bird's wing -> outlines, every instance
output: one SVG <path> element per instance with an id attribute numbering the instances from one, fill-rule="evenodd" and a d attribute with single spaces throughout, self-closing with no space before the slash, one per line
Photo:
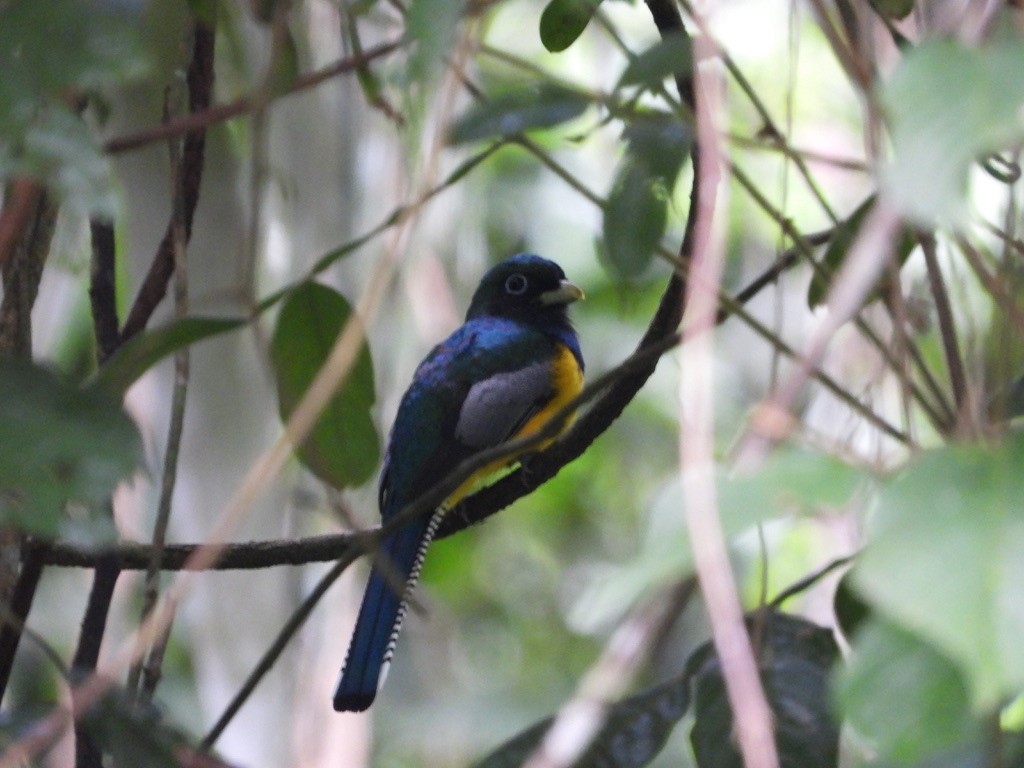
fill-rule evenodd
<path id="1" fill-rule="evenodd" d="M 529 418 L 550 401 L 555 394 L 550 361 L 542 360 L 516 370 L 498 372 L 472 385 L 467 392 L 459 413 L 454 436 L 459 443 L 474 450 L 480 450 L 500 444 L 516 434 Z"/>

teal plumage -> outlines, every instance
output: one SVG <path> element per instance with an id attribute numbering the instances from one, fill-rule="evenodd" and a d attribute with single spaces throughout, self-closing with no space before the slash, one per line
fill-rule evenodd
<path id="1" fill-rule="evenodd" d="M 567 314 L 567 305 L 583 296 L 581 291 L 567 279 L 559 265 L 538 256 L 521 254 L 498 264 L 484 276 L 473 297 L 464 324 L 430 352 L 417 369 L 399 407 L 389 441 L 378 494 L 382 520 L 388 521 L 474 453 L 538 430 L 551 415 L 580 391 L 584 364 L 578 340 Z M 399 593 L 378 567 L 373 567 L 334 700 L 336 711 L 363 711 L 372 703 L 390 661 L 405 608 L 405 599 L 415 584 L 427 548 L 444 511 L 455 504 L 486 476 L 514 460 L 515 456 L 479 471 L 458 489 L 432 517 L 416 520 L 382 542 L 380 553 L 405 580 L 405 591 Z"/>

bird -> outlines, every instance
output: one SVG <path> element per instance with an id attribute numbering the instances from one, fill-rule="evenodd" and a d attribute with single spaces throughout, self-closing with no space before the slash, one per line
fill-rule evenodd
<path id="1" fill-rule="evenodd" d="M 568 315 L 569 305 L 585 296 L 557 263 L 533 254 L 517 254 L 486 271 L 471 299 L 464 323 L 422 360 L 401 400 L 389 438 L 379 485 L 378 504 L 384 524 L 475 453 L 536 432 L 583 389 L 584 362 L 578 338 Z M 482 467 L 458 487 L 431 515 L 417 518 L 383 539 L 367 584 L 333 702 L 336 711 L 365 711 L 373 702 L 390 666 L 409 597 L 415 587 L 428 547 L 445 513 L 497 472 L 524 457 L 515 454 Z M 532 450 L 542 450 L 558 436 L 554 436 Z M 566 419 L 560 427 L 563 432 L 572 419 Z M 405 585 L 398 590 L 396 574 Z"/>

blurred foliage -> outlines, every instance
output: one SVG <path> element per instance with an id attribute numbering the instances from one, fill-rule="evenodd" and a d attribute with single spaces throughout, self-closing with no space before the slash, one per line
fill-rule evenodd
<path id="1" fill-rule="evenodd" d="M 748 610 L 820 563 L 864 548 L 833 599 L 829 579 L 785 601 L 821 621 L 774 614 L 759 646 L 784 766 L 835 765 L 837 722 L 850 724 L 850 765 L 1004 768 L 1021 764 L 1024 606 L 1024 441 L 1011 427 L 1024 410 L 1020 151 L 1024 61 L 1020 9 L 953 19 L 939 5 L 898 0 L 841 4 L 834 20 L 780 2 L 743 1 L 718 8 L 711 28 L 727 61 L 722 146 L 731 169 L 717 202 L 726 237 L 725 289 L 737 292 L 802 235 L 826 230 L 817 265 L 789 268 L 749 304 L 753 320 L 732 319 L 715 334 L 717 502 Z M 114 489 L 143 467 L 142 438 L 118 400 L 145 374 L 165 376 L 172 353 L 206 343 L 257 343 L 278 402 L 252 400 L 276 436 L 326 358 L 375 259 L 410 256 L 347 381 L 297 453 L 303 491 L 316 476 L 334 506 L 368 507 L 382 428 L 415 363 L 464 307 L 482 269 L 515 251 L 534 251 L 557 259 L 589 298 L 573 310 L 591 377 L 605 372 L 629 354 L 655 310 L 687 219 L 693 125 L 673 83 L 696 72 L 689 35 L 658 36 L 645 4 L 575 0 L 240 3 L 190 0 L 188 9 L 217 28 L 217 103 L 253 97 L 277 123 L 257 131 L 246 115 L 209 131 L 216 161 L 207 169 L 196 239 L 220 229 L 246 179 L 270 202 L 251 211 L 269 243 L 253 249 L 256 295 L 240 310 L 241 284 L 206 286 L 201 312 L 151 324 L 80 387 L 39 366 L 0 360 L 0 520 L 20 532 L 97 544 L 116 535 L 104 510 Z M 694 545 L 683 523 L 677 447 L 690 404 L 678 385 L 678 358 L 670 356 L 614 426 L 552 481 L 496 519 L 432 547 L 423 572 L 428 621 L 414 619 L 376 709 L 375 764 L 448 766 L 518 762 L 596 659 L 614 626 L 655 589 L 692 572 Z M 148 192 L 171 189 L 164 164 L 137 199 L 119 194 L 138 168 L 103 151 L 106 133 L 159 125 L 161 94 L 184 70 L 185 6 L 130 0 L 0 0 L 0 181 L 36 180 L 62 204 L 68 243 L 58 237 L 45 276 L 72 284 L 75 301 L 46 283 L 35 315 L 37 357 L 52 360 L 90 328 L 70 308 L 84 304 L 89 283 L 87 214 L 117 220 L 119 307 L 128 306 L 135 273 L 125 254 L 149 247 L 138 218 L 167 216 Z M 701 618 L 686 612 L 644 674 L 644 690 L 618 704 L 587 765 L 738 765 L 720 671 Z M 894 206 L 906 222 L 869 302 L 884 290 L 892 302 L 874 302 L 861 316 L 879 333 L 877 345 L 845 326 L 822 363 L 842 390 L 910 435 L 907 445 L 883 438 L 816 384 L 805 389 L 787 424 L 765 423 L 755 406 L 796 370 L 772 341 L 803 351 L 833 280 L 876 206 Z M 188 741 L 151 710 L 141 714 L 112 697 L 88 721 L 95 736 L 119 764 L 172 765 Z M 401 37 L 405 49 L 358 68 L 359 87 L 275 98 L 327 61 L 325 42 L 334 35 L 342 52 Z M 341 135 L 358 161 L 347 185 L 306 188 L 313 170 L 288 154 L 323 135 Z M 4 739 L 38 719 L 31 702 L 54 700 L 55 675 L 20 657 L 21 681 L 5 702 Z M 190 639 L 173 640 L 169 687 L 192 719 L 200 717 Z M 732 467 L 733 447 L 765 427 L 764 438 L 783 443 L 753 472 Z M 55 623 L 73 602 L 64 594 L 43 608 L 44 634 L 64 653 L 74 632 Z M 361 227 L 323 243 L 288 226 L 316 227 L 339 212 Z M 917 232 L 935 239 L 941 275 L 930 274 L 915 244 Z M 338 99 L 341 111 L 314 123 L 295 104 Z M 837 620 L 852 650 L 842 663 L 821 614 Z M 238 256 L 222 244 L 190 255 L 203 266 Z M 961 356 L 968 391 L 952 391 L 951 356 Z M 218 411 L 214 398 L 190 413 L 186 430 Z M 225 429 L 212 440 L 211 457 L 235 448 Z M 150 403 L 142 423 L 162 423 L 166 403 Z M 947 292 L 951 317 L 940 319 L 937 283 Z M 296 527 L 320 529 L 328 518 L 309 515 Z M 931 421 L 921 399 L 953 423 Z M 248 737 L 286 741 L 280 731 Z"/>

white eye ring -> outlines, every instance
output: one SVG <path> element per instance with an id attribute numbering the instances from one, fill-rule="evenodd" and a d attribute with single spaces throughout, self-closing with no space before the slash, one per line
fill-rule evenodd
<path id="1" fill-rule="evenodd" d="M 528 287 L 528 281 L 526 277 L 518 272 L 508 277 L 505 282 L 505 289 L 508 294 L 513 295 L 521 295 L 525 293 Z"/>

